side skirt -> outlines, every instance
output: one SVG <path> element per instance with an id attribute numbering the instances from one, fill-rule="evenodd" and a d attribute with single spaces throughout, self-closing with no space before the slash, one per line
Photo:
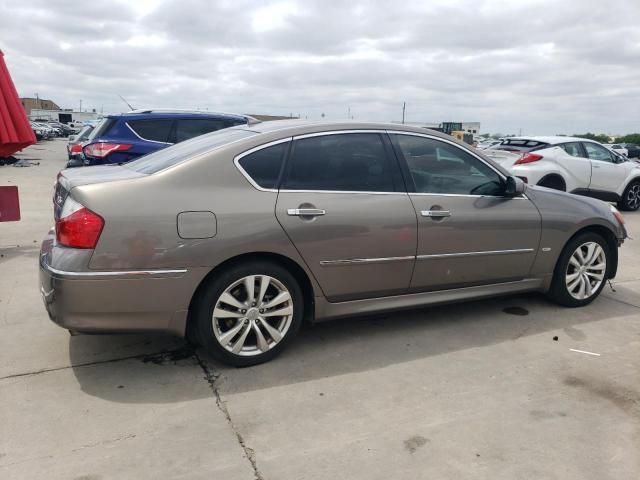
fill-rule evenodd
<path id="1" fill-rule="evenodd" d="M 616 202 L 620 201 L 620 197 L 617 193 L 613 192 L 597 190 L 579 188 L 572 191 L 569 193 L 590 197 L 609 202 Z"/>
<path id="2" fill-rule="evenodd" d="M 350 301 L 334 303 L 328 302 L 325 298 L 315 297 L 316 309 L 315 321 L 318 322 L 346 316 L 361 315 L 394 310 L 406 309 L 430 305 L 442 304 L 529 291 L 541 291 L 549 287 L 543 278 L 535 278 L 511 282 L 447 290 L 435 291 Z"/>

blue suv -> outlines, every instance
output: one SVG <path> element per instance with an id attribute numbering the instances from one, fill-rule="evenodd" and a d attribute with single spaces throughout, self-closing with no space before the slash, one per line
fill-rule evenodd
<path id="1" fill-rule="evenodd" d="M 84 166 L 129 162 L 141 156 L 167 147 L 171 145 L 203 134 L 237 125 L 248 124 L 252 117 L 217 113 L 174 111 L 146 110 L 137 110 L 123 114 L 107 116 L 94 130 L 83 147 Z"/>

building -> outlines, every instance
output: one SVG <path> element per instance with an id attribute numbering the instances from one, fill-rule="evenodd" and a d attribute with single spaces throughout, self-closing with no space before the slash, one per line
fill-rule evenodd
<path id="1" fill-rule="evenodd" d="M 286 116 L 267 115 L 257 114 L 244 114 L 257 119 L 255 120 L 264 121 L 284 120 L 287 119 L 297 119 L 300 117 Z"/>
<path id="2" fill-rule="evenodd" d="M 404 124 L 415 127 L 431 129 L 449 134 L 454 131 L 461 131 L 465 133 L 470 134 L 474 137 L 479 136 L 481 123 L 479 122 L 442 122 L 438 123 L 430 122 L 404 122 Z M 402 122 L 395 121 L 392 123 L 400 123 Z"/>
<path id="3" fill-rule="evenodd" d="M 22 105 L 25 109 L 27 116 L 31 115 L 32 109 L 55 110 L 60 110 L 60 107 L 56 103 L 51 100 L 47 99 L 34 98 L 28 97 L 20 98 Z"/>
<path id="4" fill-rule="evenodd" d="M 83 122 L 90 120 L 97 120 L 102 116 L 94 110 L 92 111 L 74 111 L 70 109 L 66 110 L 35 109 L 34 107 L 29 115 L 30 120 L 54 120 L 63 123 Z"/>
<path id="5" fill-rule="evenodd" d="M 475 136 L 477 136 L 480 132 L 480 122 L 462 122 L 462 131 L 469 133 Z"/>

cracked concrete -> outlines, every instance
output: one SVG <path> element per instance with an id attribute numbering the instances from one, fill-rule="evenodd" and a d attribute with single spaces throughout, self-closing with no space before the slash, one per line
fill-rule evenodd
<path id="1" fill-rule="evenodd" d="M 615 293 L 607 288 L 601 298 L 585 309 L 560 309 L 538 295 L 524 295 L 323 324 L 304 329 L 292 347 L 273 362 L 244 370 L 225 367 L 176 338 L 147 335 L 70 336 L 48 320 L 37 291 L 37 242 L 51 225 L 50 187 L 62 162 L 63 142 L 52 141 L 38 147 L 42 165 L 26 169 L 0 168 L 0 184 L 19 184 L 24 207 L 22 223 L 0 224 L 0 407 L 0 478 L 94 479 L 221 478 L 238 480 L 441 478 L 512 478 L 617 479 L 640 477 L 640 431 L 638 374 L 640 367 L 640 246 L 631 240 L 623 248 Z M 640 212 L 626 215 L 631 233 L 640 227 Z M 599 358 L 571 352 L 570 348 L 598 352 Z"/>

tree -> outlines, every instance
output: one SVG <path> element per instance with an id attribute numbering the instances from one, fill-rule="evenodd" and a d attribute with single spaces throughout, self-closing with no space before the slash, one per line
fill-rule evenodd
<path id="1" fill-rule="evenodd" d="M 616 138 L 615 143 L 624 143 L 639 144 L 640 146 L 640 133 L 635 133 L 631 134 L 628 134 L 622 137 L 620 137 Z"/>
<path id="2" fill-rule="evenodd" d="M 588 132 L 584 134 L 574 134 L 573 136 L 575 137 L 588 139 L 596 141 L 602 143 L 609 143 L 610 139 L 609 135 L 603 134 L 596 134 Z"/>

